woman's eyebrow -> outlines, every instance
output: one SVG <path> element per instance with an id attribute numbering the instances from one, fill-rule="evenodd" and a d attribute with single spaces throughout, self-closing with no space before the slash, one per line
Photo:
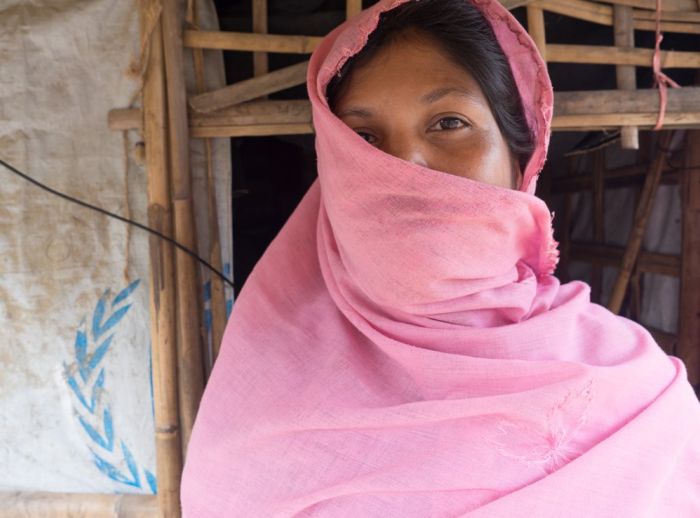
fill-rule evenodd
<path id="1" fill-rule="evenodd" d="M 351 107 L 338 113 L 338 117 L 353 116 L 364 118 L 372 118 L 372 113 L 369 109 L 358 107 Z"/>
<path id="2" fill-rule="evenodd" d="M 470 90 L 456 87 L 445 87 L 436 89 L 421 97 L 421 102 L 425 104 L 434 103 L 448 95 L 452 94 L 456 94 L 461 97 L 463 97 L 470 101 L 483 105 L 483 101 L 480 97 Z"/>

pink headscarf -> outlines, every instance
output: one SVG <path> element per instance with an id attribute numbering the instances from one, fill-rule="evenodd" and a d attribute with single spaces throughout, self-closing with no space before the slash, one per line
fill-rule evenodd
<path id="1" fill-rule="evenodd" d="M 307 82 L 316 132 L 319 177 L 252 272 L 234 306 L 217 363 L 205 391 L 189 447 L 182 484 L 184 518 L 249 517 L 561 517 L 700 517 L 700 409 L 681 361 L 664 354 L 645 329 L 590 302 L 588 285 L 576 281 L 562 286 L 552 274 L 557 258 L 549 210 L 532 192 L 546 155 L 552 109 L 552 92 L 545 67 L 527 33 L 497 1 L 472 0 L 489 21 L 512 67 L 537 148 L 525 171 L 522 192 L 495 187 L 400 160 L 369 145 L 329 111 L 325 87 L 347 58 L 360 51 L 382 13 L 407 0 L 384 0 L 331 32 L 312 56 Z"/>

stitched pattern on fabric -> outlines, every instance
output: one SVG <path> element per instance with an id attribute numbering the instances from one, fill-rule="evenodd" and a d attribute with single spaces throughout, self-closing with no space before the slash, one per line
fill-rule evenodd
<path id="1" fill-rule="evenodd" d="M 562 398 L 556 401 L 547 409 L 545 421 L 501 419 L 496 425 L 497 436 L 483 439 L 495 446 L 498 453 L 527 465 L 540 467 L 547 474 L 552 473 L 583 453 L 581 445 L 576 443 L 577 435 L 582 426 L 586 424 L 591 403 L 594 393 L 594 381 L 591 377 L 579 390 L 570 391 Z"/>

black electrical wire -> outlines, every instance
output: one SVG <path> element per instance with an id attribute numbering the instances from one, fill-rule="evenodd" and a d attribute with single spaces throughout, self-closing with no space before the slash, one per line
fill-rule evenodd
<path id="1" fill-rule="evenodd" d="M 51 188 L 19 170 L 0 158 L 0 163 L 12 172 L 38 187 L 61 198 L 98 212 L 151 233 L 172 244 L 195 259 L 233 288 L 235 284 L 230 280 L 221 272 L 215 268 L 195 252 L 169 237 L 156 230 L 149 227 L 138 222 L 111 212 Z"/>

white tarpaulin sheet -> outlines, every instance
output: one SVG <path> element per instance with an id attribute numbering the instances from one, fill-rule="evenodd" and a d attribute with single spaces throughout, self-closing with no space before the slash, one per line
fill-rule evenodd
<path id="1" fill-rule="evenodd" d="M 156 490 L 153 412 L 150 363 L 148 234 L 52 195 L 15 176 L 0 165 L 0 490 L 125 493 L 152 493 Z M 2 0 L 0 8 L 0 156 L 34 178 L 58 190 L 141 222 L 147 222 L 145 170 L 133 157 L 141 136 L 135 131 L 116 133 L 107 128 L 107 113 L 113 108 L 137 107 L 139 80 L 126 71 L 139 50 L 139 21 L 136 3 L 107 0 L 32 1 Z M 230 185 L 231 171 L 228 140 L 214 140 L 213 144 L 219 224 L 226 272 L 232 272 Z M 191 142 L 196 207 L 201 250 L 208 250 L 202 142 Z M 221 54 L 205 54 L 208 88 L 225 85 Z M 204 1 L 198 6 L 202 28 L 217 28 L 213 5 Z M 189 61 L 189 84 L 194 85 Z"/>

